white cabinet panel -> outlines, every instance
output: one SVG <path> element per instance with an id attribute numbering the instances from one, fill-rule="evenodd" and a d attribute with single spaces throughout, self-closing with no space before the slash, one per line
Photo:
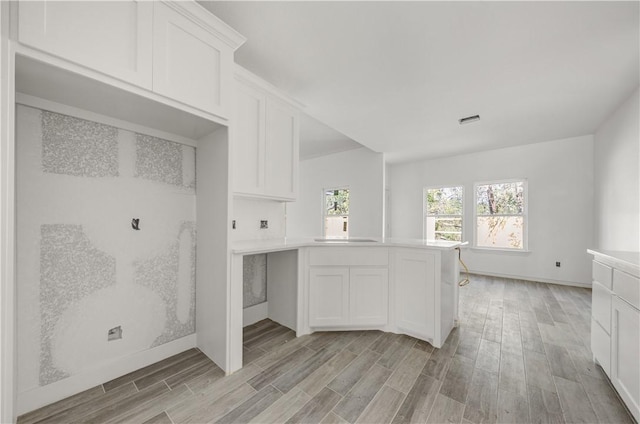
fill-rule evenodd
<path id="1" fill-rule="evenodd" d="M 299 113 L 295 108 L 278 99 L 271 91 L 262 88 L 263 82 L 253 75 L 248 81 L 244 75 L 247 71 L 240 71 L 243 75 L 236 75 L 236 104 L 234 113 L 233 158 L 234 177 L 233 190 L 238 195 L 289 201 L 296 200 L 298 185 L 299 139 Z"/>
<path id="2" fill-rule="evenodd" d="M 231 89 L 225 85 L 231 84 L 230 75 L 234 51 L 213 34 L 163 3 L 155 2 L 154 12 L 153 45 L 153 90 L 158 93 L 213 114 L 223 117 L 227 116 L 227 105 Z"/>
<path id="3" fill-rule="evenodd" d="M 152 45 L 153 3 L 146 1 L 47 1 L 19 1 L 18 20 L 18 39 L 22 43 L 141 87 L 150 89 L 152 84 Z"/>
<path id="4" fill-rule="evenodd" d="M 355 326 L 364 325 L 383 325 L 387 324 L 388 310 L 388 270 L 380 268 L 350 268 L 350 306 L 349 311 L 350 319 L 350 323 Z"/>
<path id="5" fill-rule="evenodd" d="M 591 322 L 591 350 L 594 357 L 608 375 L 610 375 L 611 365 L 611 342 L 610 335 L 603 329 L 599 323 L 592 319 Z"/>
<path id="6" fill-rule="evenodd" d="M 389 252 L 388 248 L 382 247 L 350 247 L 327 246 L 323 247 L 315 247 L 309 251 L 309 265 L 328 265 L 351 266 L 387 266 L 389 260 L 388 256 Z"/>
<path id="7" fill-rule="evenodd" d="M 235 135 L 233 146 L 234 151 L 233 182 L 235 191 L 248 194 L 261 194 L 264 190 L 264 178 L 265 154 L 264 150 L 265 128 L 263 122 L 265 114 L 266 98 L 264 93 L 241 84 L 237 84 L 233 130 Z"/>
<path id="8" fill-rule="evenodd" d="M 592 261 L 592 275 L 593 281 L 597 281 L 602 285 L 610 290 L 612 289 L 612 268 L 597 261 Z"/>
<path id="9" fill-rule="evenodd" d="M 610 334 L 611 308 L 611 304 L 612 292 L 596 281 L 594 281 L 592 287 L 592 318 L 601 325 L 601 327 L 605 330 L 607 334 Z"/>
<path id="10" fill-rule="evenodd" d="M 349 304 L 349 269 L 345 267 L 310 268 L 309 293 L 309 324 L 312 326 L 334 326 L 347 325 L 349 320 L 348 316 Z"/>
<path id="11" fill-rule="evenodd" d="M 435 332 L 435 268 L 436 261 L 434 255 L 424 252 L 409 250 L 398 250 L 395 254 L 394 267 L 395 271 L 396 319 L 397 326 L 409 334 L 426 339 L 432 339 Z"/>
<path id="12" fill-rule="evenodd" d="M 294 109 L 274 100 L 268 99 L 268 104 L 266 112 L 265 185 L 265 190 L 270 195 L 278 197 L 295 199 L 297 195 L 297 180 L 299 153 L 299 140 L 298 115 Z"/>
<path id="13" fill-rule="evenodd" d="M 618 296 L 637 308 L 640 308 L 640 279 L 624 272 L 615 269 L 613 273 L 613 290 L 616 294 Z"/>
<path id="14" fill-rule="evenodd" d="M 640 311 L 619 298 L 615 297 L 612 302 L 612 324 L 611 347 L 611 380 L 614 386 L 636 419 L 640 419 Z"/>

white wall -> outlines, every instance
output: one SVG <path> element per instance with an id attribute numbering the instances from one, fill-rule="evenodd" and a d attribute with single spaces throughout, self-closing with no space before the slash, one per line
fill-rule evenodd
<path id="1" fill-rule="evenodd" d="M 633 251 L 640 251 L 640 200 L 639 168 L 640 158 L 640 123 L 639 90 L 637 90 L 625 101 L 617 111 L 599 127 L 595 135 L 594 155 L 595 159 L 595 247 L 608 250 Z"/>
<path id="2" fill-rule="evenodd" d="M 231 231 L 231 241 L 260 240 L 280 238 L 285 237 L 285 207 L 283 202 L 268 200 L 242 198 L 236 197 L 233 201 L 233 205 L 232 220 L 236 220 L 236 229 Z M 268 229 L 260 229 L 260 220 L 268 220 Z"/>
<path id="3" fill-rule="evenodd" d="M 365 147 L 306 160 L 300 162 L 300 173 L 299 194 L 297 202 L 287 204 L 287 237 L 312 237 L 321 236 L 323 232 L 322 214 L 323 210 L 323 189 L 348 187 L 350 191 L 349 237 L 381 237 L 383 229 L 384 169 L 383 154 L 373 152 Z"/>
<path id="4" fill-rule="evenodd" d="M 422 212 L 422 193 L 425 186 L 463 185 L 465 192 L 464 238 L 473 244 L 473 182 L 521 178 L 528 179 L 529 253 L 506 253 L 466 248 L 462 258 L 474 272 L 528 279 L 586 284 L 590 284 L 590 264 L 586 249 L 592 246 L 593 233 L 593 136 L 585 136 L 563 140 L 559 140 L 439 159 L 392 165 L 389 169 L 389 185 L 391 189 L 391 224 L 393 237 L 422 238 L 423 231 Z M 563 264 L 559 269 L 554 266 L 557 260 Z"/>
<path id="5" fill-rule="evenodd" d="M 196 233 L 195 148 L 92 121 L 18 105 L 16 124 L 17 168 L 17 265 L 18 371 L 19 413 L 76 391 L 91 379 L 117 377 L 104 369 L 120 370 L 114 364 L 195 333 L 195 239 Z M 108 342 L 107 331 L 119 325 L 122 329 L 122 339 Z M 132 228 L 132 218 L 140 218 L 138 232 Z"/>

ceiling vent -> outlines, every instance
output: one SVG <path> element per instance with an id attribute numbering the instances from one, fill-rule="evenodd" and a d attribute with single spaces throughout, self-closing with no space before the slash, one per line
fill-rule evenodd
<path id="1" fill-rule="evenodd" d="M 459 119 L 459 124 L 461 125 L 470 123 L 475 122 L 480 120 L 480 116 L 478 115 L 474 115 L 472 116 L 466 117 Z"/>

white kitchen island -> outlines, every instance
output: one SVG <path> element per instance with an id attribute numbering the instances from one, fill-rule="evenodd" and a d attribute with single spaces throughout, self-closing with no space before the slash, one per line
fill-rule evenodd
<path id="1" fill-rule="evenodd" d="M 467 243 L 428 240 L 387 238 L 379 239 L 324 240 L 318 239 L 283 239 L 235 243 L 231 248 L 230 312 L 227 338 L 231 366 L 226 372 L 232 372 L 242 367 L 243 291 L 243 260 L 246 255 L 267 254 L 268 309 L 264 316 L 296 331 L 298 337 L 315 331 L 378 330 L 409 335 L 431 343 L 435 347 L 440 348 L 457 322 L 458 313 L 459 249 Z"/>

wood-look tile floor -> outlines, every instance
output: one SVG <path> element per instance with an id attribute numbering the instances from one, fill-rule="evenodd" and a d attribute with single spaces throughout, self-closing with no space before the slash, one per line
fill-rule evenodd
<path id="1" fill-rule="evenodd" d="M 460 327 L 454 330 L 440 350 L 408 336 L 373 331 L 316 333 L 296 339 L 292 331 L 268 320 L 246 327 L 244 331 L 244 368 L 228 377 L 197 349 L 190 350 L 20 417 L 19 424 L 40 422 L 63 423 L 248 423 L 479 423 L 490 422 L 513 423 L 632 423 L 631 419 L 601 371 L 593 362 L 589 347 L 591 290 L 479 276 L 473 275 L 469 285 L 460 289 Z"/>

